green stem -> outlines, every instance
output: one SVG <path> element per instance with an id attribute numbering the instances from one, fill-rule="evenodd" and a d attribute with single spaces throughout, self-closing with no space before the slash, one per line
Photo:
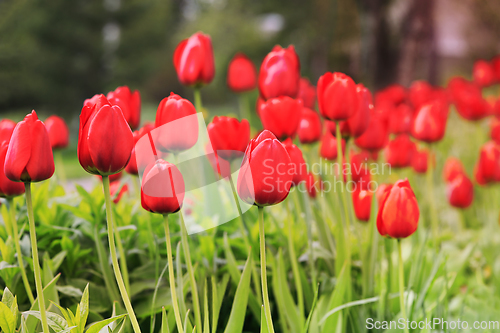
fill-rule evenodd
<path id="1" fill-rule="evenodd" d="M 169 280 L 171 293 L 172 303 L 174 311 L 175 318 L 178 330 L 179 333 L 184 333 L 178 302 L 177 298 L 177 294 L 175 284 L 175 280 L 173 264 L 171 243 L 169 227 L 168 221 L 168 217 L 167 213 L 164 217 L 164 226 L 166 238 L 166 243 L 168 260 Z"/>
<path id="2" fill-rule="evenodd" d="M 251 117 L 249 103 L 249 97 L 248 93 L 240 93 L 239 96 L 240 115 L 240 119 L 247 119 L 251 124 Z"/>
<path id="3" fill-rule="evenodd" d="M 392 259 L 392 251 L 391 240 L 387 238 L 384 238 L 386 254 L 386 258 L 388 263 L 387 274 L 387 289 L 385 295 L 384 294 L 385 298 L 384 304 L 386 308 L 386 318 L 390 318 L 391 310 L 389 295 L 391 291 L 391 285 L 392 285 L 391 281 L 393 268 Z"/>
<path id="4" fill-rule="evenodd" d="M 434 181 L 433 183 L 434 166 L 432 162 L 432 153 L 431 146 L 429 146 L 429 160 L 427 174 L 426 176 L 427 180 L 427 191 L 428 195 L 430 212 L 431 226 L 434 243 L 436 249 L 439 243 L 438 224 L 438 220 L 434 196 Z"/>
<path id="5" fill-rule="evenodd" d="M 258 208 L 259 212 L 259 236 L 260 240 L 261 274 L 261 280 L 262 288 L 263 302 L 268 331 L 268 333 L 274 333 L 274 328 L 272 320 L 269 298 L 268 292 L 267 279 L 266 256 L 265 240 L 264 219 L 264 214 L 263 207 L 259 206 Z"/>
<path id="6" fill-rule="evenodd" d="M 179 214 L 180 218 L 181 232 L 181 241 L 183 249 L 185 255 L 186 263 L 190 280 L 193 300 L 194 313 L 195 317 L 196 327 L 197 332 L 202 333 L 201 315 L 199 301 L 197 286 L 191 259 L 190 251 L 187 236 L 187 232 L 184 221 L 181 214 Z"/>
<path id="7" fill-rule="evenodd" d="M 202 108 L 203 108 L 202 104 L 201 93 L 201 89 L 197 87 L 198 88 L 194 88 L 194 105 L 197 112 L 202 112 Z"/>
<path id="8" fill-rule="evenodd" d="M 294 278 L 295 285 L 297 293 L 297 300 L 301 315 L 304 315 L 305 311 L 304 306 L 304 300 L 302 287 L 300 275 L 297 262 L 297 258 L 294 247 L 293 235 L 294 235 L 293 231 L 293 227 L 292 216 L 290 208 L 287 201 L 285 203 L 287 210 L 288 216 L 287 220 L 288 230 L 288 243 L 290 260 L 291 260 L 292 271 Z"/>
<path id="9" fill-rule="evenodd" d="M 397 239 L 398 246 L 399 262 L 399 281 L 400 301 L 400 305 L 402 317 L 406 320 L 407 320 L 406 310 L 405 306 L 404 291 L 405 290 L 404 283 L 404 268 L 402 256 L 401 241 L 401 239 Z M 405 333 L 409 333 L 409 331 L 407 326 L 406 324 L 404 329 Z"/>
<path id="10" fill-rule="evenodd" d="M 127 293 L 130 293 L 130 289 L 129 278 L 128 270 L 125 253 L 120 235 L 118 228 L 114 221 L 115 221 L 114 216 L 113 217 L 113 221 L 114 229 L 113 229 L 116 240 L 118 251 L 120 257 L 121 271 L 124 281 Z"/>
<path id="11" fill-rule="evenodd" d="M 62 156 L 61 151 L 60 149 L 56 149 L 54 152 L 54 156 L 56 164 L 56 171 L 58 180 L 63 184 L 66 184 L 66 175 Z"/>
<path id="12" fill-rule="evenodd" d="M 308 259 L 311 272 L 312 283 L 315 287 L 317 284 L 317 275 L 315 267 L 314 259 L 313 240 L 312 229 L 313 219 L 310 205 L 309 196 L 306 189 L 304 183 L 304 190 L 302 191 L 302 187 L 300 188 L 300 192 L 302 192 L 303 199 L 304 201 L 306 217 L 307 221 L 306 222 L 307 231 L 309 247 L 309 252 Z M 299 191 L 299 188 L 297 186 L 296 190 Z M 299 184 L 301 187 L 303 183 Z"/>
<path id="13" fill-rule="evenodd" d="M 105 201 L 108 231 L 108 237 L 111 257 L 115 276 L 121 296 L 129 317 L 135 333 L 140 333 L 141 331 L 126 289 L 121 272 L 118 261 L 116 251 L 115 240 L 113 236 L 115 227 L 114 227 L 112 215 L 112 203 L 110 195 L 109 182 L 109 176 L 102 176 Z"/>
<path id="14" fill-rule="evenodd" d="M 31 183 L 27 182 L 25 185 L 25 192 L 29 224 L 33 263 L 35 282 L 40 313 L 42 325 L 43 333 L 50 333 L 47 321 L 45 302 L 43 292 L 43 287 L 42 283 L 37 244 L 35 223 L 34 218 L 32 199 L 31 190 Z"/>
<path id="15" fill-rule="evenodd" d="M 34 298 L 29 282 L 24 265 L 20 244 L 19 239 L 19 234 L 17 226 L 17 222 L 15 216 L 15 208 L 14 203 L 12 198 L 7 199 L 9 207 L 10 221 L 12 225 L 13 233 L 13 239 L 15 243 L 15 248 L 16 248 L 18 264 L 21 270 L 22 279 L 25 287 L 26 292 L 30 302 L 30 304 L 34 304 Z"/>
<path id="16" fill-rule="evenodd" d="M 105 286 L 109 297 L 112 304 L 115 301 L 119 301 L 120 297 L 119 292 L 116 285 L 113 281 L 112 274 L 110 270 L 109 265 L 107 259 L 107 255 L 99 234 L 99 223 L 95 221 L 94 228 L 94 241 L 96 245 L 99 263 L 103 275 L 104 281 Z"/>

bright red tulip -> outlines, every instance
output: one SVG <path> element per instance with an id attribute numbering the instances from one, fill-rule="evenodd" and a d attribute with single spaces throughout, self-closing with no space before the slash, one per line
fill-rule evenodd
<path id="1" fill-rule="evenodd" d="M 325 131 L 321 139 L 320 154 L 320 156 L 328 160 L 335 160 L 337 157 L 338 152 L 337 149 L 337 140 L 329 131 Z M 343 138 L 341 143 L 342 147 L 342 151 L 344 152 L 345 148 L 345 141 Z"/>
<path id="2" fill-rule="evenodd" d="M 446 185 L 447 197 L 450 204 L 451 205 L 458 208 L 465 208 L 469 207 L 472 203 L 474 195 L 473 186 L 471 181 L 466 174 L 462 173 L 456 176 L 453 180 Z"/>
<path id="3" fill-rule="evenodd" d="M 184 85 L 189 86 L 198 86 L 208 84 L 212 81 L 215 74 L 215 68 L 211 37 L 200 32 L 199 32 L 194 34 L 190 37 L 181 41 L 176 48 L 174 54 L 173 63 L 176 70 L 179 81 Z"/>
<path id="4" fill-rule="evenodd" d="M 422 174 L 427 172 L 429 160 L 429 151 L 426 149 L 422 149 L 414 152 L 411 164 L 412 167 L 415 172 L 418 173 Z"/>
<path id="5" fill-rule="evenodd" d="M 269 99 L 263 104 L 261 106 L 259 113 L 264 129 L 270 130 L 273 134 L 281 140 L 285 139 L 289 137 L 294 137 L 297 131 L 300 122 L 302 111 L 302 102 L 299 100 L 291 98 L 287 96 L 281 96 L 281 97 Z"/>
<path id="6" fill-rule="evenodd" d="M 198 140 L 198 119 L 195 115 L 196 111 L 193 105 L 190 101 L 179 96 L 172 92 L 169 97 L 164 98 L 160 103 L 157 110 L 155 124 L 156 129 L 154 137 L 160 150 L 174 153 L 187 150 L 194 146 Z M 160 126 L 176 121 L 175 125 L 167 126 L 163 131 Z"/>
<path id="7" fill-rule="evenodd" d="M 133 134 L 119 106 L 111 106 L 104 95 L 96 95 L 91 99 L 85 101 L 80 117 L 79 138 L 77 152 L 80 164 L 88 173 L 106 176 L 117 173 L 124 169 L 130 158 L 132 149 L 134 145 Z"/>
<path id="8" fill-rule="evenodd" d="M 218 117 L 216 116 L 207 128 L 211 143 L 214 151 L 216 151 L 219 156 L 227 160 L 232 160 L 239 157 L 242 157 L 250 139 L 250 126 L 248 121 L 244 118 L 241 122 L 234 118 L 223 116 Z"/>
<path id="9" fill-rule="evenodd" d="M 53 174 L 55 170 L 53 156 L 48 133 L 46 128 L 42 121 L 39 120 L 34 110 L 17 124 L 13 132 L 5 158 L 4 171 L 7 178 L 13 181 L 28 183 L 29 182 L 39 182 L 50 178 Z"/>
<path id="10" fill-rule="evenodd" d="M 493 58 L 491 62 L 495 75 L 497 82 L 499 82 L 500 84 L 500 55 L 497 55 L 497 56 Z"/>
<path id="11" fill-rule="evenodd" d="M 308 79 L 306 78 L 301 78 L 299 84 L 299 93 L 297 97 L 297 99 L 298 99 L 302 100 L 304 107 L 311 109 L 314 109 L 316 102 L 316 87 L 312 85 Z"/>
<path id="12" fill-rule="evenodd" d="M 443 179 L 447 182 L 451 182 L 458 175 L 464 173 L 465 175 L 465 169 L 459 159 L 454 157 L 448 157 L 444 165 L 443 170 Z"/>
<path id="13" fill-rule="evenodd" d="M 433 97 L 434 88 L 428 82 L 421 80 L 417 81 L 414 81 L 411 85 L 409 89 L 409 95 L 408 93 L 409 100 L 413 107 L 413 108 L 418 109 L 432 100 L 434 96 Z"/>
<path id="14" fill-rule="evenodd" d="M 407 134 L 400 134 L 394 139 L 390 141 L 386 149 L 386 160 L 392 167 L 397 168 L 401 168 L 410 166 L 412 162 L 414 154 L 416 151 L 416 146 L 414 142 L 410 138 Z"/>
<path id="15" fill-rule="evenodd" d="M 237 189 L 240 198 L 249 204 L 254 204 L 258 206 L 264 206 L 273 205 L 281 202 L 287 197 L 292 184 L 293 176 L 289 169 L 291 161 L 289 154 L 283 144 L 268 130 L 264 130 L 257 139 L 251 140 L 246 150 L 244 159 L 238 176 Z"/>
<path id="16" fill-rule="evenodd" d="M 367 184 L 370 180 L 370 173 L 368 165 L 368 161 L 370 157 L 368 151 L 362 151 L 357 153 L 351 152 L 350 159 L 351 163 L 350 170 L 348 170 L 351 174 L 352 182 L 359 183 L 362 179 L 365 184 L 360 184 L 365 188 Z M 343 166 L 347 166 L 346 162 Z M 346 170 L 343 171 L 346 173 Z"/>
<path id="17" fill-rule="evenodd" d="M 12 181 L 5 176 L 4 168 L 0 168 L 0 197 L 6 198 L 10 198 L 24 194 L 25 190 L 24 184 L 17 182 Z M 0 143 L 0 166 L 4 166 L 9 145 L 10 142 L 4 141 Z"/>
<path id="18" fill-rule="evenodd" d="M 357 219 L 364 222 L 368 222 L 370 217 L 371 205 L 373 194 L 373 192 L 369 190 L 363 190 L 357 186 L 356 188 L 352 193 L 352 197 L 354 209 Z"/>
<path id="19" fill-rule="evenodd" d="M 363 84 L 359 84 L 356 86 L 356 90 L 358 98 L 358 105 L 357 110 L 354 115 L 347 119 L 346 122 L 350 138 L 351 137 L 356 138 L 360 136 L 367 130 L 370 123 L 370 119 L 373 108 L 372 94 Z"/>
<path id="20" fill-rule="evenodd" d="M 0 143 L 4 141 L 10 141 L 10 139 L 15 128 L 16 124 L 15 122 L 9 119 L 2 119 L 0 122 Z"/>
<path id="21" fill-rule="evenodd" d="M 215 149 L 214 151 L 209 143 L 205 148 L 206 156 L 215 174 L 222 177 L 222 178 L 226 178 L 231 177 L 231 165 L 229 161 L 220 157 Z"/>
<path id="22" fill-rule="evenodd" d="M 460 77 L 456 77 L 451 79 L 448 85 L 448 89 L 452 102 L 456 105 L 457 111 L 464 119 L 473 121 L 481 119 L 489 115 L 490 111 L 490 107 L 482 95 L 481 89 L 476 85 Z"/>
<path id="23" fill-rule="evenodd" d="M 368 128 L 363 134 L 354 141 L 355 144 L 362 149 L 370 151 L 378 151 L 382 149 L 387 145 L 389 138 L 389 134 L 387 126 L 381 117 L 376 115 L 375 112 L 372 112 Z"/>
<path id="24" fill-rule="evenodd" d="M 243 92 L 250 91 L 256 88 L 257 84 L 257 75 L 256 68 L 252 61 L 248 57 L 242 53 L 237 53 L 229 63 L 227 78 L 227 84 L 230 89 L 234 92 L 239 93 Z"/>
<path id="25" fill-rule="evenodd" d="M 317 86 L 317 95 L 320 113 L 325 118 L 332 121 L 339 121 L 346 120 L 354 115 L 358 109 L 358 95 L 356 89 L 356 85 L 352 79 L 345 74 L 336 72 L 332 73 L 328 72 L 319 78 Z"/>
<path id="26" fill-rule="evenodd" d="M 133 131 L 138 128 L 140 123 L 141 105 L 141 101 L 140 94 L 138 90 L 131 92 L 128 86 L 121 86 L 112 91 L 107 94 L 107 99 L 111 105 L 117 105 L 121 108 L 125 118 Z"/>
<path id="27" fill-rule="evenodd" d="M 119 182 L 111 182 L 110 185 L 110 194 L 113 199 L 113 202 L 116 204 L 120 201 L 124 194 L 128 192 L 129 191 L 127 183 L 123 184 Z"/>
<path id="28" fill-rule="evenodd" d="M 293 176 L 292 182 L 295 187 L 301 182 L 306 180 L 307 174 L 307 165 L 303 157 L 302 150 L 301 152 L 300 148 L 293 144 L 292 140 L 289 138 L 283 142 L 283 144 L 289 155 L 291 160 L 290 169 L 289 169 Z"/>
<path id="29" fill-rule="evenodd" d="M 445 133 L 448 114 L 448 105 L 439 100 L 433 100 L 433 101 L 423 105 L 416 112 L 411 127 L 411 135 L 418 140 L 430 143 L 439 141 L 444 137 Z"/>
<path id="30" fill-rule="evenodd" d="M 495 83 L 496 77 L 494 68 L 492 64 L 484 60 L 479 60 L 474 63 L 473 70 L 473 79 L 474 83 L 480 87 L 486 87 L 491 85 Z"/>
<path id="31" fill-rule="evenodd" d="M 151 212 L 161 214 L 170 214 L 179 211 L 183 202 L 185 193 L 185 186 L 183 176 L 176 166 L 161 159 L 157 159 L 154 163 L 148 165 L 145 170 L 141 186 L 141 204 L 144 209 Z"/>
<path id="32" fill-rule="evenodd" d="M 499 146 L 500 144 L 500 120 L 497 118 L 493 118 L 490 124 L 490 135 L 493 141 L 495 141 Z"/>
<path id="33" fill-rule="evenodd" d="M 405 103 L 401 103 L 399 106 L 395 107 L 390 115 L 389 114 L 388 120 L 389 128 L 389 132 L 393 134 L 397 134 L 410 133 L 411 126 L 413 117 L 413 109 Z"/>
<path id="34" fill-rule="evenodd" d="M 385 184 L 383 183 L 378 186 L 375 192 L 375 194 L 379 208 L 380 208 L 381 205 L 387 190 L 391 191 L 389 190 L 392 188 L 393 184 Z"/>
<path id="35" fill-rule="evenodd" d="M 407 179 L 396 182 L 392 187 L 387 187 L 383 193 L 377 218 L 377 226 L 379 233 L 383 236 L 400 239 L 405 238 L 411 235 L 417 230 L 420 212 L 417 200 L 413 191 Z"/>
<path id="36" fill-rule="evenodd" d="M 69 143 L 69 130 L 65 120 L 57 116 L 53 115 L 46 119 L 45 124 L 47 131 L 49 135 L 50 142 L 53 149 L 59 149 L 67 147 Z"/>
<path id="37" fill-rule="evenodd" d="M 317 142 L 321 138 L 322 130 L 322 126 L 320 117 L 318 113 L 310 109 L 303 107 L 301 113 L 301 117 L 297 131 L 298 137 L 301 143 L 306 144 Z"/>
<path id="38" fill-rule="evenodd" d="M 393 84 L 379 91 L 375 95 L 375 103 L 378 108 L 382 104 L 389 104 L 393 106 L 396 106 L 404 102 L 407 98 L 408 93 L 404 87 L 398 84 Z"/>
<path id="39" fill-rule="evenodd" d="M 265 100 L 282 96 L 288 96 L 292 98 L 296 98 L 299 92 L 300 68 L 300 62 L 293 45 L 291 45 L 285 49 L 278 45 L 276 45 L 273 49 L 264 59 L 261 65 L 258 82 L 259 86 L 260 96 Z"/>
<path id="40" fill-rule="evenodd" d="M 146 123 L 140 130 L 133 132 L 134 143 L 134 147 L 131 153 L 131 157 L 125 169 L 126 172 L 132 175 L 138 175 L 139 172 L 137 160 L 145 162 L 141 164 L 141 168 L 145 168 L 147 163 L 148 159 L 147 157 L 141 158 L 139 155 L 139 158 L 136 156 L 135 147 L 140 138 L 146 135 L 154 129 L 154 124 L 150 123 Z"/>
<path id="41" fill-rule="evenodd" d="M 310 197 L 314 199 L 319 191 L 322 190 L 321 179 L 318 181 L 316 181 L 313 173 L 309 172 L 306 176 L 305 183 L 306 189 Z"/>
<path id="42" fill-rule="evenodd" d="M 487 184 L 500 181 L 500 148 L 494 141 L 490 141 L 483 145 L 480 151 L 480 155 L 476 167 L 476 178 L 480 184 Z"/>

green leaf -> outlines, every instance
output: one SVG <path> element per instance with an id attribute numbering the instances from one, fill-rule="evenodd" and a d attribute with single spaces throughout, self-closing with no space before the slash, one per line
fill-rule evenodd
<path id="1" fill-rule="evenodd" d="M 281 295 L 284 304 L 285 315 L 293 332 L 299 329 L 304 326 L 305 319 L 304 319 L 302 314 L 298 310 L 291 294 L 290 289 L 287 282 L 285 270 L 285 264 L 283 258 L 281 248 L 278 254 L 277 273 L 278 288 L 277 292 Z"/>
<path id="2" fill-rule="evenodd" d="M 12 313 L 7 305 L 2 302 L 0 302 L 0 327 L 4 333 L 14 333 L 16 328 L 16 317 Z"/>
<path id="3" fill-rule="evenodd" d="M 45 286 L 43 290 L 43 294 L 46 300 L 50 301 L 49 297 L 53 292 L 56 288 L 56 284 L 59 278 L 60 278 L 60 274 L 58 274 Z M 36 317 L 27 315 L 26 321 L 26 325 L 28 330 L 28 332 L 35 332 L 36 327 L 38 323 L 38 321 Z M 35 311 L 39 310 L 38 299 L 38 297 L 33 304 L 30 309 L 31 311 Z"/>
<path id="4" fill-rule="evenodd" d="M 47 322 L 50 327 L 51 328 L 57 333 L 58 333 L 64 330 L 68 329 L 69 325 L 65 318 L 64 318 L 57 314 L 52 312 L 46 312 Z M 26 314 L 31 315 L 33 316 L 40 320 L 41 320 L 41 316 L 40 311 L 27 311 L 23 313 Z"/>
<path id="5" fill-rule="evenodd" d="M 315 290 L 314 297 L 311 310 L 310 311 L 310 312 L 302 330 L 302 333 L 307 333 L 309 329 L 309 328 L 312 318 L 315 308 L 316 304 L 318 299 L 319 285 L 318 285 Z"/>
<path id="6" fill-rule="evenodd" d="M 14 296 L 6 286 L 2 298 L 2 303 L 3 303 L 8 306 L 11 312 L 14 316 L 16 318 L 16 322 L 17 322 L 18 310 L 17 297 Z"/>
<path id="7" fill-rule="evenodd" d="M 336 286 L 330 297 L 330 300 L 328 306 L 328 310 L 335 308 L 343 304 L 346 290 L 349 288 L 348 284 L 352 282 L 348 279 L 350 275 L 348 271 L 349 265 L 347 260 L 343 266 L 338 277 Z M 323 333 L 328 333 L 332 332 L 332 329 L 337 328 L 339 323 L 342 319 L 340 316 L 340 312 L 336 312 L 336 313 L 328 318 L 325 323 L 322 330 Z"/>
<path id="8" fill-rule="evenodd" d="M 117 320 L 126 316 L 126 314 L 122 314 L 122 315 L 115 316 L 98 322 L 94 323 L 87 329 L 86 333 L 97 333 L 103 328 L 107 325 Z"/>
<path id="9" fill-rule="evenodd" d="M 262 304 L 261 309 L 261 328 L 260 332 L 263 333 L 269 333 L 267 323 L 266 317 L 265 316 L 264 307 Z"/>
<path id="10" fill-rule="evenodd" d="M 162 318 L 161 333 L 170 333 L 168 322 L 168 318 L 166 312 L 165 307 L 162 307 Z"/>
<path id="11" fill-rule="evenodd" d="M 205 280 L 204 295 L 204 321 L 203 325 L 204 325 L 203 329 L 203 333 L 210 333 L 209 315 L 207 289 L 207 280 Z"/>
<path id="12" fill-rule="evenodd" d="M 87 320 L 89 312 L 89 284 L 87 284 L 84 290 L 79 306 L 79 313 L 77 313 L 77 318 L 80 320 L 76 323 L 78 327 L 76 332 L 80 333 L 83 333 Z"/>
<path id="13" fill-rule="evenodd" d="M 60 311 L 68 323 L 68 325 L 72 325 L 71 326 L 75 325 L 74 321 L 71 319 L 74 317 L 70 317 L 68 313 L 69 312 L 71 312 L 72 311 L 68 309 L 68 310 L 65 309 L 59 305 L 53 302 L 51 303 L 56 306 Z"/>
<path id="14" fill-rule="evenodd" d="M 234 300 L 230 315 L 228 322 L 224 331 L 226 333 L 238 333 L 242 332 L 245 318 L 248 299 L 250 291 L 251 271 L 252 262 L 251 253 L 250 253 L 247 260 L 236 291 Z"/>

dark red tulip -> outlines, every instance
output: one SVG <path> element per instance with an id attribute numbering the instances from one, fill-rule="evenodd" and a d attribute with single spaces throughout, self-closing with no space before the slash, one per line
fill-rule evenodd
<path id="1" fill-rule="evenodd" d="M 300 68 L 300 62 L 293 45 L 291 45 L 285 49 L 278 45 L 276 45 L 273 49 L 264 59 L 261 65 L 258 82 L 259 86 L 260 96 L 265 100 L 282 96 L 288 96 L 292 98 L 296 98 L 299 92 Z"/>
<path id="2" fill-rule="evenodd" d="M 480 155 L 476 167 L 476 178 L 480 184 L 487 184 L 500 181 L 500 148 L 494 141 L 490 141 L 483 145 L 480 151 Z"/>
<path id="3" fill-rule="evenodd" d="M 292 181 L 293 185 L 296 186 L 301 182 L 306 180 L 307 174 L 307 165 L 303 157 L 302 150 L 301 152 L 300 148 L 293 144 L 292 140 L 289 138 L 283 142 L 283 144 L 289 155 L 291 160 L 290 168 L 289 169 L 293 176 Z"/>
<path id="4" fill-rule="evenodd" d="M 494 68 L 491 63 L 484 60 L 479 60 L 474 63 L 473 70 L 473 79 L 474 83 L 480 87 L 487 87 L 495 83 L 496 77 Z"/>
<path id="5" fill-rule="evenodd" d="M 133 131 L 138 128 L 140 123 L 141 105 L 141 101 L 140 94 L 138 90 L 131 92 L 128 86 L 121 86 L 112 91 L 107 94 L 107 98 L 111 105 L 117 105 L 121 108 L 125 118 Z"/>
<path id="6" fill-rule="evenodd" d="M 401 103 L 400 105 L 394 108 L 388 119 L 389 132 L 393 134 L 397 134 L 410 133 L 411 126 L 413 117 L 413 109 L 405 103 Z"/>
<path id="7" fill-rule="evenodd" d="M 306 144 L 317 142 L 321 138 L 322 130 L 322 126 L 320 117 L 318 113 L 310 109 L 303 107 L 301 113 L 301 117 L 297 131 L 298 137 L 301 143 Z"/>
<path id="8" fill-rule="evenodd" d="M 183 202 L 185 193 L 185 186 L 182 174 L 176 166 L 161 159 L 160 158 L 146 167 L 142 181 L 141 188 L 141 204 L 144 209 L 151 212 L 161 214 L 170 214 L 179 211 Z"/>
<path id="9" fill-rule="evenodd" d="M 116 204 L 120 201 L 124 194 L 128 192 L 129 191 L 127 183 L 123 184 L 115 181 L 110 183 L 110 194 L 113 199 L 113 202 Z"/>
<path id="10" fill-rule="evenodd" d="M 414 81 L 411 85 L 409 89 L 409 95 L 408 93 L 409 100 L 413 107 L 413 108 L 418 109 L 432 100 L 434 96 L 434 88 L 428 82 L 421 80 L 417 81 Z"/>
<path id="11" fill-rule="evenodd" d="M 263 104 L 261 106 L 259 113 L 264 129 L 270 130 L 273 134 L 281 140 L 292 137 L 296 134 L 300 122 L 302 111 L 302 102 L 299 100 L 291 98 L 287 96 L 281 96 L 281 97 L 269 99 Z"/>
<path id="12" fill-rule="evenodd" d="M 146 167 L 145 162 L 147 165 L 148 157 L 141 158 L 136 156 L 135 147 L 140 138 L 146 135 L 154 129 L 154 124 L 150 123 L 146 123 L 140 130 L 133 132 L 134 143 L 134 147 L 131 153 L 131 157 L 125 169 L 126 172 L 133 175 L 138 175 L 139 172 L 137 160 L 144 161 L 143 165 L 141 165 L 141 169 Z"/>
<path id="13" fill-rule="evenodd" d="M 448 89 L 451 100 L 455 105 L 458 113 L 465 119 L 475 121 L 483 118 L 489 115 L 490 111 L 490 107 L 482 95 L 481 89 L 473 83 L 459 77 L 453 77 L 448 84 Z"/>
<path id="14" fill-rule="evenodd" d="M 198 140 L 198 120 L 195 115 L 196 111 L 193 105 L 189 100 L 182 98 L 172 92 L 169 97 L 164 98 L 159 104 L 156 115 L 155 126 L 157 129 L 155 132 L 154 138 L 157 143 L 160 150 L 175 153 L 189 149 L 195 145 Z M 161 129 L 162 125 L 168 124 L 175 121 L 174 125 L 164 127 L 164 130 Z"/>
<path id="15" fill-rule="evenodd" d="M 328 160 L 335 160 L 337 157 L 338 152 L 337 151 L 337 140 L 329 131 L 325 131 L 321 139 L 320 156 Z M 345 149 L 345 141 L 343 138 L 341 143 L 342 147 L 343 152 Z"/>
<path id="16" fill-rule="evenodd" d="M 358 97 L 356 89 L 356 85 L 352 79 L 345 74 L 337 72 L 334 73 L 328 72 L 319 78 L 317 86 L 317 95 L 320 113 L 325 118 L 332 121 L 339 121 L 346 120 L 354 115 L 358 109 Z"/>
<path id="17" fill-rule="evenodd" d="M 313 173 L 309 172 L 306 176 L 305 183 L 306 189 L 310 197 L 314 199 L 319 191 L 322 190 L 321 179 L 318 181 L 316 181 Z"/>
<path id="18" fill-rule="evenodd" d="M 245 152 L 245 156 L 238 177 L 237 188 L 240 198 L 249 204 L 254 204 L 258 206 L 264 206 L 273 205 L 281 202 L 287 197 L 292 184 L 293 176 L 289 171 L 291 160 L 284 145 L 268 130 L 264 130 L 257 139 L 251 140 Z"/>
<path id="19" fill-rule="evenodd" d="M 229 63 L 227 78 L 227 84 L 230 89 L 234 92 L 239 93 L 243 92 L 250 91 L 256 88 L 257 84 L 257 74 L 255 66 L 251 60 L 247 56 L 242 53 L 237 53 Z"/>
<path id="20" fill-rule="evenodd" d="M 250 139 L 250 126 L 248 121 L 244 118 L 241 122 L 234 118 L 223 116 L 216 116 L 207 128 L 211 143 L 214 151 L 222 158 L 228 160 L 232 160 L 239 157 L 242 157 Z"/>
<path id="21" fill-rule="evenodd" d="M 17 124 L 13 132 L 5 158 L 4 171 L 7 178 L 13 181 L 26 183 L 31 182 L 39 182 L 50 178 L 53 174 L 55 170 L 54 161 L 48 133 L 44 124 L 39 120 L 34 110 Z"/>
<path id="22" fill-rule="evenodd" d="M 0 143 L 4 141 L 10 141 L 10 139 L 15 128 L 16 124 L 15 122 L 9 119 L 2 119 L 0 122 Z"/>
<path id="23" fill-rule="evenodd" d="M 347 139 L 345 138 L 350 138 L 350 134 L 349 127 L 347 123 L 347 121 L 340 121 L 340 129 L 341 137 Z M 336 126 L 336 122 L 327 120 L 324 121 L 326 129 L 326 130 L 330 132 L 332 135 L 336 137 L 337 135 L 336 130 L 337 132 Z"/>
<path id="24" fill-rule="evenodd" d="M 53 115 L 46 119 L 45 124 L 47 131 L 49 135 L 50 142 L 53 149 L 59 149 L 67 147 L 69 143 L 69 130 L 65 120 L 57 116 Z"/>
<path id="25" fill-rule="evenodd" d="M 493 58 L 491 62 L 495 75 L 496 80 L 500 83 L 500 55 L 497 55 L 497 56 Z"/>
<path id="26" fill-rule="evenodd" d="M 176 70 L 179 81 L 184 85 L 189 86 L 197 86 L 210 83 L 212 81 L 215 74 L 215 68 L 211 37 L 200 32 L 199 32 L 186 39 L 182 40 L 177 46 L 174 53 L 173 63 Z"/>
<path id="27" fill-rule="evenodd" d="M 312 85 L 308 79 L 306 78 L 301 78 L 299 84 L 299 92 L 297 98 L 298 99 L 302 100 L 304 107 L 311 109 L 314 109 L 316 102 L 316 87 Z"/>
<path id="28" fill-rule="evenodd" d="M 422 174 L 427 172 L 429 160 L 429 151 L 426 149 L 421 149 L 418 151 L 414 152 L 411 164 L 412 167 L 415 172 L 418 173 Z"/>
<path id="29" fill-rule="evenodd" d="M 117 182 L 122 178 L 123 174 L 122 170 L 121 172 L 111 175 L 109 177 L 110 184 L 113 183 Z M 98 175 L 94 175 L 97 177 L 102 181 L 102 176 Z"/>
<path id="30" fill-rule="evenodd" d="M 499 146 L 500 144 L 500 121 L 498 118 L 494 118 L 491 120 L 490 127 L 490 133 L 491 139 L 497 143 Z"/>
<path id="31" fill-rule="evenodd" d="M 407 237 L 411 235 L 417 230 L 419 218 L 419 208 L 417 200 L 413 191 L 407 179 L 396 182 L 392 187 L 387 187 L 383 193 L 377 219 L 377 228 L 380 235 L 398 239 Z"/>
<path id="32" fill-rule="evenodd" d="M 450 204 L 455 207 L 464 209 L 468 207 L 472 204 L 473 198 L 473 185 L 470 179 L 464 173 L 460 173 L 450 182 L 446 184 L 447 197 Z"/>
<path id="33" fill-rule="evenodd" d="M 439 141 L 444 137 L 445 133 L 448 114 L 448 105 L 439 100 L 434 100 L 420 107 L 416 112 L 412 122 L 411 131 L 412 136 L 418 140 L 430 143 Z"/>
<path id="34" fill-rule="evenodd" d="M 12 181 L 5 176 L 4 168 L 0 168 L 0 197 L 6 198 L 10 198 L 24 194 L 25 190 L 24 184 L 17 182 Z M 4 166 L 9 145 L 9 141 L 2 141 L 0 144 L 0 166 Z"/>
<path id="35" fill-rule="evenodd" d="M 363 190 L 357 186 L 356 188 L 352 193 L 352 197 L 354 209 L 357 219 L 364 222 L 368 222 L 370 217 L 371 205 L 373 194 L 373 192 L 369 190 Z"/>
<path id="36" fill-rule="evenodd" d="M 383 121 L 382 117 L 375 115 L 375 111 L 370 115 L 370 120 L 368 128 L 363 134 L 354 141 L 355 144 L 362 149 L 370 151 L 378 151 L 382 149 L 387 145 L 389 138 L 389 134 L 387 126 Z"/>
<path id="37" fill-rule="evenodd" d="M 88 173 L 106 176 L 117 173 L 124 169 L 130 158 L 132 149 L 134 145 L 133 134 L 120 108 L 117 105 L 111 106 L 104 95 L 96 95 L 91 99 L 85 101 L 80 117 L 79 136 L 77 152 L 80 164 Z"/>
<path id="38" fill-rule="evenodd" d="M 400 134 L 394 139 L 390 141 L 386 149 L 386 160 L 392 167 L 397 168 L 401 168 L 411 166 L 414 154 L 416 151 L 416 145 L 410 138 L 407 134 Z"/>
<path id="39" fill-rule="evenodd" d="M 443 170 L 443 179 L 447 182 L 451 182 L 458 175 L 464 173 L 465 175 L 465 170 L 461 162 L 458 158 L 452 157 L 448 157 L 444 165 Z"/>

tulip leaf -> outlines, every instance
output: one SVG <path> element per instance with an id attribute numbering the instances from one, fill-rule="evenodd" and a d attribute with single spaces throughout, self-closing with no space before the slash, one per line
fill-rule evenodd
<path id="1" fill-rule="evenodd" d="M 0 302 L 0 327 L 4 333 L 14 333 L 16 328 L 16 318 L 7 305 L 2 302 Z"/>
<path id="2" fill-rule="evenodd" d="M 69 326 L 67 320 L 59 315 L 55 313 L 51 312 L 46 312 L 47 322 L 47 323 L 51 329 L 52 328 L 56 333 L 58 333 L 64 330 L 68 329 Z M 27 311 L 23 314 L 31 315 L 35 317 L 40 320 L 41 320 L 41 316 L 40 311 Z"/>
<path id="3" fill-rule="evenodd" d="M 114 316 L 110 318 L 97 322 L 93 323 L 86 331 L 85 333 L 98 333 L 102 330 L 101 329 L 117 320 L 126 316 L 126 314 L 121 314 L 123 315 Z"/>

